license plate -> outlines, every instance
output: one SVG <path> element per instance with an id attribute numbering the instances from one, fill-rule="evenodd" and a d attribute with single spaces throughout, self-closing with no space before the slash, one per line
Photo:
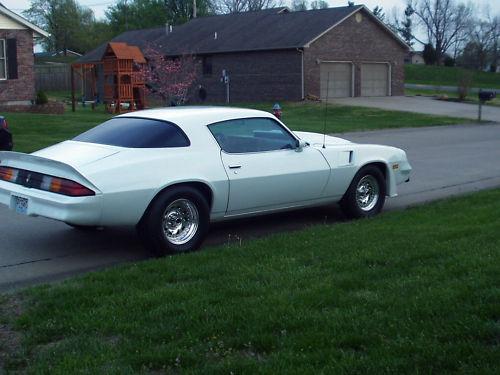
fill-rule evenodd
<path id="1" fill-rule="evenodd" d="M 14 211 L 20 214 L 26 215 L 28 210 L 28 199 L 26 198 L 15 196 L 13 196 L 14 202 Z"/>

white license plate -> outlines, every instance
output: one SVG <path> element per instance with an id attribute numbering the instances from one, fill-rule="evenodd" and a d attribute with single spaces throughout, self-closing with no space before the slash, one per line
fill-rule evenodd
<path id="1" fill-rule="evenodd" d="M 14 211 L 20 214 L 26 215 L 28 211 L 28 199 L 26 198 L 15 196 L 13 196 L 14 202 Z"/>

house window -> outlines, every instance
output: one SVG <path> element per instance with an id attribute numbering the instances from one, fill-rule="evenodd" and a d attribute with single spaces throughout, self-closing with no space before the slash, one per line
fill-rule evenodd
<path id="1" fill-rule="evenodd" d="M 211 76 L 212 74 L 212 60 L 211 56 L 204 56 L 202 61 L 202 65 L 203 75 L 206 76 Z"/>
<path id="2" fill-rule="evenodd" d="M 0 39 L 0 80 L 4 80 L 7 79 L 6 60 L 6 50 L 5 39 Z"/>

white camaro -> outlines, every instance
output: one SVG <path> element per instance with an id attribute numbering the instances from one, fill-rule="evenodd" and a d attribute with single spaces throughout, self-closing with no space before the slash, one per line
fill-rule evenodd
<path id="1" fill-rule="evenodd" d="M 102 226 L 135 225 L 146 247 L 158 254 L 176 253 L 198 248 L 207 232 L 211 222 L 298 208 L 339 202 L 346 215 L 355 218 L 372 216 L 380 212 L 387 196 L 396 196 L 396 185 L 409 180 L 411 168 L 404 151 L 393 147 L 352 143 L 344 139 L 313 133 L 291 131 L 271 114 L 257 110 L 217 107 L 178 107 L 141 111 L 117 116 L 69 141 L 63 142 L 28 155 L 15 152 L 0 152 L 0 202 L 21 214 L 51 218 L 81 229 Z"/>

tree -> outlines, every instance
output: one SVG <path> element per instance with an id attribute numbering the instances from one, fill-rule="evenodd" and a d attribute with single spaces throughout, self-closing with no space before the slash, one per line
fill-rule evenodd
<path id="1" fill-rule="evenodd" d="M 413 26 L 412 18 L 414 11 L 412 7 L 408 5 L 405 9 L 404 14 L 404 18 L 400 23 L 397 19 L 396 24 L 396 30 L 400 35 L 405 42 L 411 47 L 412 47 L 414 43 Z"/>
<path id="2" fill-rule="evenodd" d="M 468 45 L 474 46 L 471 48 L 469 47 L 464 50 L 473 58 L 473 64 L 476 69 L 482 70 L 487 67 L 489 58 L 491 57 L 491 51 L 493 50 L 495 39 L 495 33 L 497 26 L 494 20 L 481 19 L 477 19 L 472 22 L 469 30 L 470 40 Z"/>
<path id="3" fill-rule="evenodd" d="M 377 17 L 381 22 L 384 22 L 385 17 L 385 13 L 383 12 L 383 8 L 377 5 L 373 10 L 373 15 Z"/>
<path id="4" fill-rule="evenodd" d="M 95 22 L 94 14 L 90 9 L 79 5 L 75 0 L 33 0 L 29 9 L 22 13 L 31 21 L 49 32 L 50 36 L 42 41 L 46 50 L 51 51 L 61 51 L 73 50 L 82 53 L 89 48 L 89 44 L 86 40 L 87 31 L 91 28 Z"/>
<path id="5" fill-rule="evenodd" d="M 500 16 L 496 16 L 493 21 L 495 25 L 495 28 L 493 34 L 493 41 L 491 50 L 490 55 L 491 53 L 491 59 L 492 63 L 491 64 L 490 69 L 492 72 L 496 72 L 498 67 L 498 64 L 500 64 Z"/>
<path id="6" fill-rule="evenodd" d="M 253 11 L 271 8 L 281 6 L 283 5 L 283 0 L 215 0 L 211 7 L 218 13 L 235 13 L 249 11 Z"/>
<path id="7" fill-rule="evenodd" d="M 423 52 L 423 58 L 424 60 L 426 65 L 433 65 L 435 64 L 437 59 L 436 55 L 436 51 L 432 44 L 428 43 L 429 44 L 425 44 Z"/>
<path id="8" fill-rule="evenodd" d="M 151 46 L 147 46 L 144 50 L 144 54 L 149 63 L 142 68 L 141 72 L 145 80 L 147 89 L 151 94 L 159 97 L 167 104 L 173 103 L 177 104 L 181 104 L 187 101 L 189 89 L 193 85 L 197 78 L 197 69 L 195 57 L 188 55 L 183 56 L 174 59 L 163 55 L 158 48 Z"/>
<path id="9" fill-rule="evenodd" d="M 329 3 L 323 0 L 313 0 L 310 5 L 310 8 L 313 9 L 325 9 L 329 7 Z"/>
<path id="10" fill-rule="evenodd" d="M 412 8 L 414 17 L 416 17 L 420 25 L 426 33 L 428 42 L 435 46 L 436 54 L 436 63 L 441 65 L 445 54 L 452 46 L 465 37 L 467 29 L 472 13 L 472 9 L 469 5 L 457 4 L 455 0 L 408 0 L 408 6 Z"/>
<path id="11" fill-rule="evenodd" d="M 149 28 L 161 26 L 167 23 L 173 25 L 185 23 L 194 16 L 193 4 L 193 0 L 119 0 L 117 3 L 109 7 L 105 13 L 108 20 L 114 33 L 118 34 L 124 31 L 138 29 Z M 204 16 L 213 13 L 213 8 L 211 0 L 197 0 L 196 5 L 196 12 L 197 16 Z"/>
<path id="12" fill-rule="evenodd" d="M 308 9 L 308 7 L 307 0 L 292 0 L 291 7 L 292 10 L 295 11 L 304 11 Z"/>

